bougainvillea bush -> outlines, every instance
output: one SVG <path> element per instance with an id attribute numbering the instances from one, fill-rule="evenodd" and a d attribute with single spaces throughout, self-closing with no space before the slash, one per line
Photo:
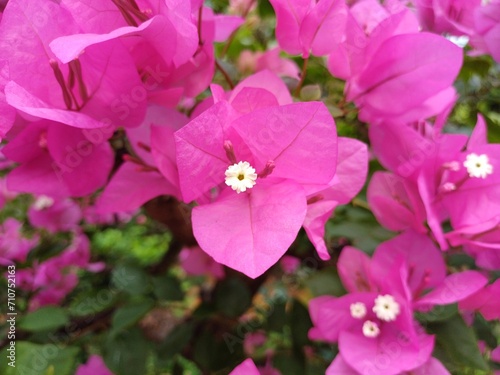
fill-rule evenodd
<path id="1" fill-rule="evenodd" d="M 163 374 L 304 375 L 477 375 L 500 374 L 500 40 L 500 0 L 5 0 L 0 2 L 0 239 L 1 286 L 0 373 L 8 375 L 158 375 Z"/>

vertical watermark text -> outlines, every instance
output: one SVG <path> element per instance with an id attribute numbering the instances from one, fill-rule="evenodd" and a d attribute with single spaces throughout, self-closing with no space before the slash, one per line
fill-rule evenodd
<path id="1" fill-rule="evenodd" d="M 7 276 L 7 322 L 8 326 L 7 335 L 8 342 L 7 347 L 7 353 L 8 365 L 15 368 L 16 360 L 16 318 L 17 314 L 16 307 L 16 277 L 16 270 L 15 265 L 8 265 Z"/>

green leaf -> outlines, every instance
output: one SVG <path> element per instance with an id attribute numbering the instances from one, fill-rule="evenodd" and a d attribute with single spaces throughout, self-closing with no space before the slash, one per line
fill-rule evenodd
<path id="1" fill-rule="evenodd" d="M 24 316 L 20 321 L 18 327 L 23 330 L 35 332 L 40 331 L 54 330 L 67 324 L 69 320 L 67 313 L 61 308 L 57 307 L 49 306 L 51 307 L 44 307 L 37 310 Z"/>
<path id="2" fill-rule="evenodd" d="M 446 358 L 442 358 L 445 365 L 451 365 L 461 368 L 461 373 L 465 373 L 470 370 L 478 370 L 487 371 L 489 368 L 479 349 L 477 339 L 471 327 L 467 326 L 463 320 L 459 315 L 456 315 L 445 321 L 439 323 L 431 324 L 427 326 L 430 331 L 436 335 L 436 346 L 440 352 Z"/>
<path id="3" fill-rule="evenodd" d="M 15 368 L 7 365 L 9 360 L 3 354 L 0 360 L 0 368 L 5 369 L 2 375 L 72 375 L 74 372 L 75 362 L 79 349 L 72 347 L 62 347 L 56 344 L 41 345 L 28 342 L 19 341 L 15 344 L 16 350 Z"/>
<path id="4" fill-rule="evenodd" d="M 128 304 L 116 310 L 113 316 L 112 321 L 112 330 L 111 334 L 116 334 L 121 331 L 125 329 L 130 327 L 136 323 L 154 306 L 154 301 L 147 299 L 141 301 Z"/>
<path id="5" fill-rule="evenodd" d="M 200 334 L 194 346 L 194 351 L 193 360 L 203 368 L 201 369 L 209 370 L 213 372 L 228 367 L 234 368 L 242 360 L 239 360 L 241 353 L 236 353 L 230 350 L 225 341 L 224 341 L 212 332 L 208 330 L 206 330 Z"/>
<path id="6" fill-rule="evenodd" d="M 271 301 L 270 307 L 271 311 L 267 313 L 267 323 L 266 321 L 267 330 L 272 331 L 278 332 L 282 332 L 286 322 L 286 301 Z"/>
<path id="7" fill-rule="evenodd" d="M 174 301 L 178 301 L 183 300 L 184 296 L 181 286 L 180 281 L 176 278 L 171 276 L 165 275 L 167 276 L 156 277 L 152 279 L 154 290 L 155 295 L 160 299 Z"/>
<path id="8" fill-rule="evenodd" d="M 182 351 L 184 347 L 188 344 L 191 339 L 193 335 L 195 326 L 194 322 L 186 322 L 175 327 L 165 339 L 159 346 L 158 351 L 160 358 L 165 358 L 163 359 L 169 360 L 176 354 Z"/>
<path id="9" fill-rule="evenodd" d="M 114 374 L 121 375 L 133 375 L 146 374 L 146 362 L 150 349 L 150 344 L 143 336 L 140 330 L 135 327 L 125 332 L 122 332 L 118 335 L 109 335 L 105 347 L 104 359 L 107 365 Z"/>
<path id="10" fill-rule="evenodd" d="M 107 288 L 103 288 L 99 290 L 92 289 L 83 291 L 77 294 L 72 300 L 68 308 L 69 314 L 74 317 L 78 317 L 91 316 L 107 309 L 114 305 L 117 295 L 117 291 Z"/>
<path id="11" fill-rule="evenodd" d="M 215 303 L 217 310 L 221 311 L 225 315 L 229 317 L 237 317 L 244 313 L 251 305 L 251 295 L 249 290 L 245 283 L 239 279 L 235 278 L 230 278 L 221 282 L 216 289 L 215 294 Z"/>
<path id="12" fill-rule="evenodd" d="M 476 57 L 472 58 L 466 57 L 463 64 L 458 78 L 465 81 L 468 81 L 475 75 L 485 78 L 488 74 L 489 71 L 492 66 L 492 63 L 490 59 L 480 57 Z"/>
<path id="13" fill-rule="evenodd" d="M 117 289 L 133 295 L 143 295 L 147 293 L 151 288 L 150 281 L 147 274 L 145 273 L 143 269 L 130 265 L 125 264 L 121 264 L 116 267 L 113 271 L 112 276 L 112 283 Z"/>
<path id="14" fill-rule="evenodd" d="M 312 274 L 306 282 L 306 286 L 309 288 L 314 296 L 327 295 L 331 295 L 340 296 L 345 294 L 346 292 L 341 282 L 337 272 L 335 268 L 326 268 Z"/>
<path id="15" fill-rule="evenodd" d="M 286 353 L 281 354 L 277 354 L 273 359 L 273 366 L 281 372 L 281 374 L 292 375 L 303 375 L 305 372 L 305 365 L 304 361 L 297 357 Z"/>
<path id="16" fill-rule="evenodd" d="M 274 14 L 274 10 L 272 6 L 269 1 L 270 0 L 258 0 L 258 12 L 261 17 L 273 16 Z"/>
<path id="17" fill-rule="evenodd" d="M 449 304 L 451 305 L 436 306 L 430 311 L 425 313 L 417 312 L 416 315 L 417 320 L 423 324 L 428 323 L 432 323 L 445 321 L 449 319 L 458 314 L 458 309 L 457 304 Z"/>
<path id="18" fill-rule="evenodd" d="M 309 329 L 312 327 L 312 322 L 307 308 L 303 304 L 296 300 L 294 300 L 292 306 L 291 311 L 289 315 L 290 325 L 293 342 L 295 347 L 302 348 L 310 343 L 308 336 Z"/>
<path id="19" fill-rule="evenodd" d="M 182 375 L 201 375 L 202 373 L 198 367 L 192 362 L 183 357 L 179 356 L 177 359 L 176 363 L 182 370 Z"/>

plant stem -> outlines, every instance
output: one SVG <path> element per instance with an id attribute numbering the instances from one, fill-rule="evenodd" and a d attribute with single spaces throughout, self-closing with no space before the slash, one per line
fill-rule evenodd
<path id="1" fill-rule="evenodd" d="M 302 69 L 301 74 L 300 80 L 295 90 L 294 91 L 294 96 L 299 96 L 300 92 L 306 76 L 307 67 L 309 59 L 309 55 L 304 61 Z"/>
<path id="2" fill-rule="evenodd" d="M 223 58 L 227 53 L 240 27 L 239 27 L 233 31 L 230 35 L 220 55 L 220 58 Z M 255 2 L 255 0 L 254 0 L 250 2 L 248 6 L 245 10 L 242 15 L 242 18 L 246 18 L 252 7 Z"/>
<path id="3" fill-rule="evenodd" d="M 220 64 L 216 58 L 215 61 L 215 65 L 217 69 L 221 72 L 224 77 L 226 81 L 232 90 L 234 88 L 234 84 L 232 80 L 228 74 L 225 70 Z"/>

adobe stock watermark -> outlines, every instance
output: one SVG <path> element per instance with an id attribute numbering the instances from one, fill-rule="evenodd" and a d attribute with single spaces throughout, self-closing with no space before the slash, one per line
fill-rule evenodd
<path id="1" fill-rule="evenodd" d="M 16 306 L 16 265 L 9 265 L 7 268 L 7 322 L 7 352 L 8 366 L 12 367 L 16 367 L 16 319 L 17 315 Z"/>

